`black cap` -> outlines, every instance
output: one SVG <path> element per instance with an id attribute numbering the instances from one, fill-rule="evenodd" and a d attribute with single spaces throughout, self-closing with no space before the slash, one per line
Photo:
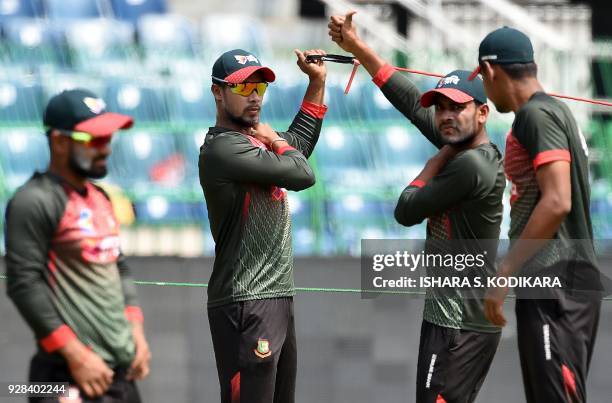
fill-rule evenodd
<path id="1" fill-rule="evenodd" d="M 481 42 L 479 48 L 479 57 L 478 55 L 479 66 L 471 73 L 470 80 L 480 72 L 480 63 L 484 61 L 494 64 L 529 63 L 534 62 L 534 53 L 532 44 L 530 39 L 521 31 L 505 26 L 489 33 Z"/>
<path id="2" fill-rule="evenodd" d="M 484 104 L 487 102 L 487 98 L 482 80 L 479 76 L 474 80 L 469 80 L 470 72 L 466 70 L 455 70 L 444 77 L 440 79 L 436 87 L 422 95 L 420 100 L 422 107 L 429 107 L 434 104 L 436 95 L 441 94 L 458 103 L 465 103 L 474 100 Z"/>
<path id="3" fill-rule="evenodd" d="M 257 71 L 263 71 L 265 82 L 273 82 L 275 79 L 275 74 L 270 68 L 262 66 L 258 58 L 250 52 L 240 49 L 235 49 L 224 53 L 215 61 L 212 71 L 213 81 L 220 80 L 235 84 L 244 82 L 248 77 Z"/>
<path id="4" fill-rule="evenodd" d="M 121 129 L 127 129 L 133 125 L 133 119 L 129 116 L 105 111 L 106 105 L 103 100 L 90 91 L 83 89 L 64 90 L 50 99 L 45 110 L 43 120 L 44 124 L 47 129 L 53 128 L 74 131 L 80 131 L 85 132 L 97 137 L 108 136 Z"/>

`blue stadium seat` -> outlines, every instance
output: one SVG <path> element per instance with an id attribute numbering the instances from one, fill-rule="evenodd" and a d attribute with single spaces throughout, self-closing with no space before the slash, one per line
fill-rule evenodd
<path id="1" fill-rule="evenodd" d="M 49 161 L 49 153 L 48 142 L 46 137 L 41 130 L 21 129 L 2 130 L 0 137 L 0 164 L 8 190 L 12 192 L 28 180 L 35 171 L 45 171 Z"/>
<path id="2" fill-rule="evenodd" d="M 314 254 L 316 250 L 316 242 L 317 234 L 313 224 L 313 206 L 314 202 L 309 196 L 307 192 L 288 192 L 287 195 L 290 207 L 292 227 L 293 253 L 297 256 L 305 256 Z"/>
<path id="3" fill-rule="evenodd" d="M 116 18 L 129 21 L 135 24 L 143 15 L 152 13 L 159 14 L 167 13 L 167 5 L 165 0 L 110 0 L 113 12 Z"/>
<path id="4" fill-rule="evenodd" d="M 370 239 L 393 238 L 400 236 L 401 226 L 395 223 L 393 213 L 396 204 L 396 200 L 383 200 L 373 199 L 363 194 L 356 192 L 339 196 L 325 202 L 326 226 L 325 231 L 327 235 L 327 239 L 332 241 L 334 250 L 324 251 L 329 253 L 358 255 L 361 239 Z"/>
<path id="5" fill-rule="evenodd" d="M 38 125 L 42 122 L 43 98 L 42 88 L 39 83 L 35 83 L 22 81 L 10 81 L 0 80 L 0 123 L 5 124 L 17 122 L 31 122 Z"/>
<path id="6" fill-rule="evenodd" d="M 168 188 L 177 187 L 184 181 L 185 173 L 185 164 L 184 157 L 177 150 L 174 137 L 171 133 L 160 132 L 154 133 L 143 131 L 129 131 L 120 133 L 114 136 L 112 144 L 112 153 L 109 159 L 109 172 L 108 181 L 117 184 L 127 191 L 133 192 L 135 197 L 141 197 L 138 195 L 146 195 L 156 188 Z"/>
<path id="7" fill-rule="evenodd" d="M 178 56 L 187 57 L 194 57 L 196 49 L 195 43 L 196 37 L 195 29 L 189 20 L 179 15 L 156 15 L 152 14 L 141 17 L 137 23 L 137 32 L 139 41 L 145 51 L 147 57 L 152 57 L 158 55 L 165 57 L 174 57 Z"/>
<path id="8" fill-rule="evenodd" d="M 177 201 L 162 195 L 154 195 L 145 199 L 137 201 L 134 204 L 137 219 L 140 224 L 193 224 L 198 222 L 202 222 L 207 220 L 206 210 L 202 202 L 191 202 Z"/>
<path id="9" fill-rule="evenodd" d="M 3 23 L 4 41 L 5 56 L 3 62 L 9 65 L 16 65 L 28 67 L 32 70 L 36 71 L 46 65 L 63 67 L 68 65 L 70 61 L 65 43 L 64 35 L 60 29 L 54 27 L 45 20 L 33 18 L 13 18 Z"/>
<path id="10" fill-rule="evenodd" d="M 348 127 L 334 126 L 324 126 L 318 145 L 315 149 L 314 154 L 317 159 L 318 166 L 322 167 L 320 177 L 324 185 L 333 188 L 339 188 L 368 187 L 377 183 L 378 179 L 374 170 L 376 162 L 380 159 L 375 140 L 367 131 L 353 129 Z"/>
<path id="11" fill-rule="evenodd" d="M 169 112 L 166 100 L 167 92 L 165 88 L 155 86 L 141 85 L 137 82 L 121 81 L 115 81 L 109 83 L 106 89 L 104 98 L 108 105 L 108 109 L 113 111 L 127 114 L 133 116 L 137 122 L 167 122 L 169 118 Z"/>
<path id="12" fill-rule="evenodd" d="M 210 90 L 210 81 L 190 80 L 187 79 L 176 82 L 177 86 L 170 89 L 170 95 L 168 99 L 170 112 L 173 121 L 177 122 L 196 123 L 207 125 L 203 127 L 213 126 L 215 121 L 216 109 L 214 98 Z"/>
<path id="13" fill-rule="evenodd" d="M 107 3 L 103 0 L 43 0 L 44 8 L 47 18 L 54 20 L 68 20 L 92 18 L 104 17 L 107 12 Z"/>
<path id="14" fill-rule="evenodd" d="M 185 159 L 186 187 L 191 187 L 191 190 L 197 193 L 201 191 L 199 180 L 199 174 L 198 165 L 200 148 L 204 141 L 207 129 L 202 129 L 192 132 L 182 132 L 175 135 L 176 142 L 178 151 L 182 154 Z"/>
<path id="15" fill-rule="evenodd" d="M 406 119 L 406 123 L 395 125 L 382 127 L 377 133 L 372 133 L 372 141 L 377 143 L 377 149 L 382 150 L 381 154 L 382 158 L 377 162 L 377 176 L 381 182 L 394 189 L 400 187 L 404 186 L 415 177 L 423 168 L 428 159 L 436 153 L 437 149 Z"/>
<path id="16" fill-rule="evenodd" d="M 345 84 L 335 83 L 337 84 L 331 83 L 326 86 L 325 98 L 325 103 L 329 108 L 326 115 L 326 119 L 345 123 L 353 121 L 363 121 L 364 118 L 361 114 L 361 105 L 364 101 L 360 93 L 362 86 L 357 85 L 353 85 L 348 95 L 344 94 L 345 88 Z"/>
<path id="17" fill-rule="evenodd" d="M 260 20 L 254 18 L 248 15 L 216 14 L 204 16 L 201 27 L 202 35 L 202 42 L 206 48 L 207 53 L 212 63 L 219 55 L 228 50 L 238 48 L 252 52 L 258 56 L 265 60 L 270 48 L 263 24 Z"/>
<path id="18" fill-rule="evenodd" d="M 397 111 L 389 101 L 385 97 L 377 86 L 372 83 L 366 83 L 361 88 L 362 93 L 359 99 L 361 107 L 360 113 L 363 119 L 370 121 L 383 120 L 402 120 L 406 119 L 401 113 Z M 348 96 L 354 96 L 352 88 Z"/>
<path id="19" fill-rule="evenodd" d="M 72 62 L 79 70 L 90 69 L 100 71 L 110 71 L 112 63 L 123 64 L 131 58 L 135 59 L 134 29 L 130 24 L 120 21 L 109 19 L 85 19 L 69 23 L 65 29 L 66 40 L 73 56 Z"/>
<path id="20" fill-rule="evenodd" d="M 302 103 L 306 87 L 300 84 L 296 85 L 288 85 L 274 82 L 270 84 L 265 94 L 261 112 L 261 121 L 279 121 L 288 124 L 291 122 L 297 113 Z M 287 128 L 275 128 L 279 130 L 284 130 Z"/>
<path id="21" fill-rule="evenodd" d="M 0 0 L 0 23 L 4 23 L 5 21 L 13 18 L 26 17 L 38 17 L 42 15 L 42 9 L 40 1 L 36 0 Z"/>

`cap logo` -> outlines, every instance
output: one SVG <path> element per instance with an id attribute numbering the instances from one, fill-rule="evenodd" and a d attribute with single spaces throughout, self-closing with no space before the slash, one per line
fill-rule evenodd
<path id="1" fill-rule="evenodd" d="M 481 57 L 481 61 L 491 60 L 495 60 L 499 57 L 496 55 L 486 55 Z"/>
<path id="2" fill-rule="evenodd" d="M 251 55 L 246 56 L 244 55 L 234 55 L 234 57 L 238 63 L 243 65 L 247 63 L 248 62 L 252 62 L 259 63 L 258 59 L 255 56 Z"/>
<path id="3" fill-rule="evenodd" d="M 452 84 L 456 85 L 459 83 L 460 79 L 458 76 L 454 75 L 451 76 L 447 77 L 445 77 L 439 81 L 437 88 L 438 87 L 439 88 L 445 85 Z"/>
<path id="4" fill-rule="evenodd" d="M 106 106 L 105 102 L 101 99 L 99 98 L 85 97 L 83 100 L 84 103 L 92 113 L 97 114 L 99 114 L 105 110 Z"/>

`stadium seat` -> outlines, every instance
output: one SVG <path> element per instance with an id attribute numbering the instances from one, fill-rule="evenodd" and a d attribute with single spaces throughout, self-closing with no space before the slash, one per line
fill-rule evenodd
<path id="1" fill-rule="evenodd" d="M 49 161 L 49 153 L 48 142 L 46 137 L 41 130 L 21 129 L 3 129 L 0 135 L 0 166 L 4 175 L 5 183 L 8 191 L 12 192 L 27 181 L 35 171 L 45 171 Z"/>
<path id="2" fill-rule="evenodd" d="M 200 148 L 204 141 L 205 136 L 207 132 L 207 128 L 203 128 L 192 132 L 184 132 L 176 133 L 175 138 L 178 150 L 185 159 L 186 188 L 191 188 L 193 193 L 201 194 L 201 188 L 199 182 L 199 174 L 198 165 Z"/>
<path id="3" fill-rule="evenodd" d="M 370 121 L 391 120 L 405 120 L 406 118 L 399 112 L 392 105 L 385 97 L 379 88 L 372 83 L 367 83 L 362 86 L 362 93 L 360 99 L 361 108 L 360 113 L 363 119 Z M 353 89 L 349 94 L 351 97 Z"/>
<path id="4" fill-rule="evenodd" d="M 141 17 L 147 14 L 162 14 L 167 12 L 167 5 L 165 0 L 110 0 L 114 16 L 119 19 L 129 21 L 135 24 Z"/>
<path id="5" fill-rule="evenodd" d="M 13 18 L 3 23 L 4 41 L 3 64 L 8 65 L 24 66 L 32 71 L 42 70 L 45 66 L 56 67 L 63 67 L 68 66 L 70 61 L 65 42 L 64 36 L 61 30 L 54 27 L 45 20 L 33 18 Z"/>
<path id="6" fill-rule="evenodd" d="M 190 21 L 183 17 L 178 15 L 156 15 L 152 14 L 141 17 L 137 23 L 137 28 L 138 38 L 148 57 L 159 55 L 166 57 L 173 57 L 180 56 L 193 57 L 195 54 L 195 30 Z"/>
<path id="7" fill-rule="evenodd" d="M 293 254 L 297 256 L 303 256 L 312 255 L 316 250 L 316 243 L 317 233 L 314 224 L 314 215 L 313 206 L 314 202 L 308 192 L 288 192 L 287 194 L 290 210 L 292 225 Z"/>
<path id="8" fill-rule="evenodd" d="M 40 84 L 35 82 L 19 81 L 10 81 L 2 80 L 0 83 L 0 124 L 5 125 L 17 122 L 31 122 L 39 126 L 42 120 L 43 99 L 42 88 Z"/>
<path id="9" fill-rule="evenodd" d="M 5 21 L 13 18 L 26 17 L 38 17 L 42 15 L 42 9 L 40 1 L 36 0 L 0 0 L 0 23 L 4 23 Z"/>
<path id="10" fill-rule="evenodd" d="M 377 183 L 378 179 L 373 169 L 380 155 L 374 140 L 367 131 L 360 131 L 354 128 L 337 126 L 324 126 L 318 145 L 315 149 L 314 154 L 317 159 L 317 166 L 322 167 L 320 177 L 324 185 L 332 189 L 337 188 L 369 187 Z"/>
<path id="11" fill-rule="evenodd" d="M 348 95 L 344 94 L 345 88 L 345 84 L 339 83 L 330 83 L 326 86 L 325 99 L 325 103 L 329 108 L 325 118 L 328 120 L 333 120 L 339 123 L 354 122 L 358 122 L 364 119 L 361 113 L 361 105 L 364 101 L 361 96 L 361 90 L 362 86 L 358 85 L 353 85 Z"/>
<path id="12" fill-rule="evenodd" d="M 265 94 L 261 112 L 261 120 L 279 122 L 287 125 L 287 127 L 274 127 L 278 130 L 286 130 L 288 125 L 293 119 L 297 113 L 303 100 L 306 87 L 300 84 L 296 85 L 289 85 L 275 82 L 270 84 Z"/>
<path id="13" fill-rule="evenodd" d="M 268 39 L 265 34 L 265 30 L 261 21 L 250 16 L 237 14 L 213 14 L 204 17 L 201 25 L 202 37 L 202 42 L 205 47 L 206 53 L 210 59 L 209 61 L 213 61 L 221 54 L 226 51 L 237 48 L 249 51 L 264 59 L 270 53 Z"/>
<path id="14" fill-rule="evenodd" d="M 105 17 L 109 12 L 108 5 L 105 0 L 42 0 L 47 18 L 58 21 L 80 19 Z"/>
<path id="15" fill-rule="evenodd" d="M 169 116 L 168 106 L 166 102 L 167 90 L 163 87 L 157 86 L 141 85 L 137 82 L 123 81 L 111 81 L 107 86 L 104 98 L 108 105 L 108 109 L 116 112 L 123 113 L 133 116 L 137 122 L 168 122 Z"/>
<path id="16" fill-rule="evenodd" d="M 169 104 L 170 113 L 173 121 L 177 122 L 194 123 L 201 124 L 205 127 L 213 126 L 215 121 L 216 109 L 214 98 L 210 90 L 210 80 L 203 81 L 196 79 L 184 79 L 176 82 L 176 86 L 170 89 Z"/>
<path id="17" fill-rule="evenodd" d="M 73 57 L 73 64 L 79 71 L 96 71 L 107 72 L 117 69 L 117 65 L 121 66 L 131 59 L 136 59 L 136 55 L 134 39 L 134 29 L 130 24 L 120 21 L 108 19 L 85 19 L 69 23 L 65 29 L 66 40 Z"/>
<path id="18" fill-rule="evenodd" d="M 372 141 L 377 143 L 377 148 L 382 151 L 382 156 L 376 165 L 377 176 L 379 180 L 393 189 L 404 186 L 415 177 L 423 168 L 429 157 L 433 156 L 438 150 L 407 120 L 402 124 L 387 126 L 383 126 L 376 132 L 372 132 Z"/>
<path id="19" fill-rule="evenodd" d="M 134 197 L 139 198 L 144 197 L 157 188 L 178 188 L 184 180 L 185 174 L 185 164 L 184 157 L 177 151 L 174 137 L 171 133 L 163 132 L 135 131 L 134 130 L 117 134 L 113 139 L 112 146 L 112 153 L 109 159 L 109 174 L 108 181 L 118 185 L 126 191 L 131 192 Z"/>
<path id="20" fill-rule="evenodd" d="M 164 195 L 154 195 L 134 203 L 137 219 L 140 224 L 193 224 L 207 220 L 206 211 L 202 202 L 189 202 L 172 200 L 172 198 Z"/>
<path id="21" fill-rule="evenodd" d="M 401 228 L 394 220 L 393 212 L 397 200 L 386 200 L 374 199 L 369 196 L 356 192 L 352 192 L 337 196 L 325 202 L 326 228 L 327 237 L 334 243 L 335 250 L 326 252 L 355 255 L 359 254 L 361 239 L 371 239 L 394 238 L 399 236 Z"/>

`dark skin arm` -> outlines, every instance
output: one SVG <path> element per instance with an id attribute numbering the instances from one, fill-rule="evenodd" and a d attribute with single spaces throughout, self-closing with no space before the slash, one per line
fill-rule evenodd
<path id="1" fill-rule="evenodd" d="M 547 243 L 547 240 L 552 239 L 571 208 L 571 196 L 570 163 L 566 161 L 556 161 L 539 167 L 536 173 L 536 179 L 540 190 L 541 196 L 532 213 L 521 235 L 500 266 L 497 275 L 501 277 L 512 276 Z M 508 288 L 490 288 L 485 297 L 485 317 L 495 325 L 502 326 L 506 325 L 506 319 L 503 313 L 503 302 L 508 293 Z"/>

